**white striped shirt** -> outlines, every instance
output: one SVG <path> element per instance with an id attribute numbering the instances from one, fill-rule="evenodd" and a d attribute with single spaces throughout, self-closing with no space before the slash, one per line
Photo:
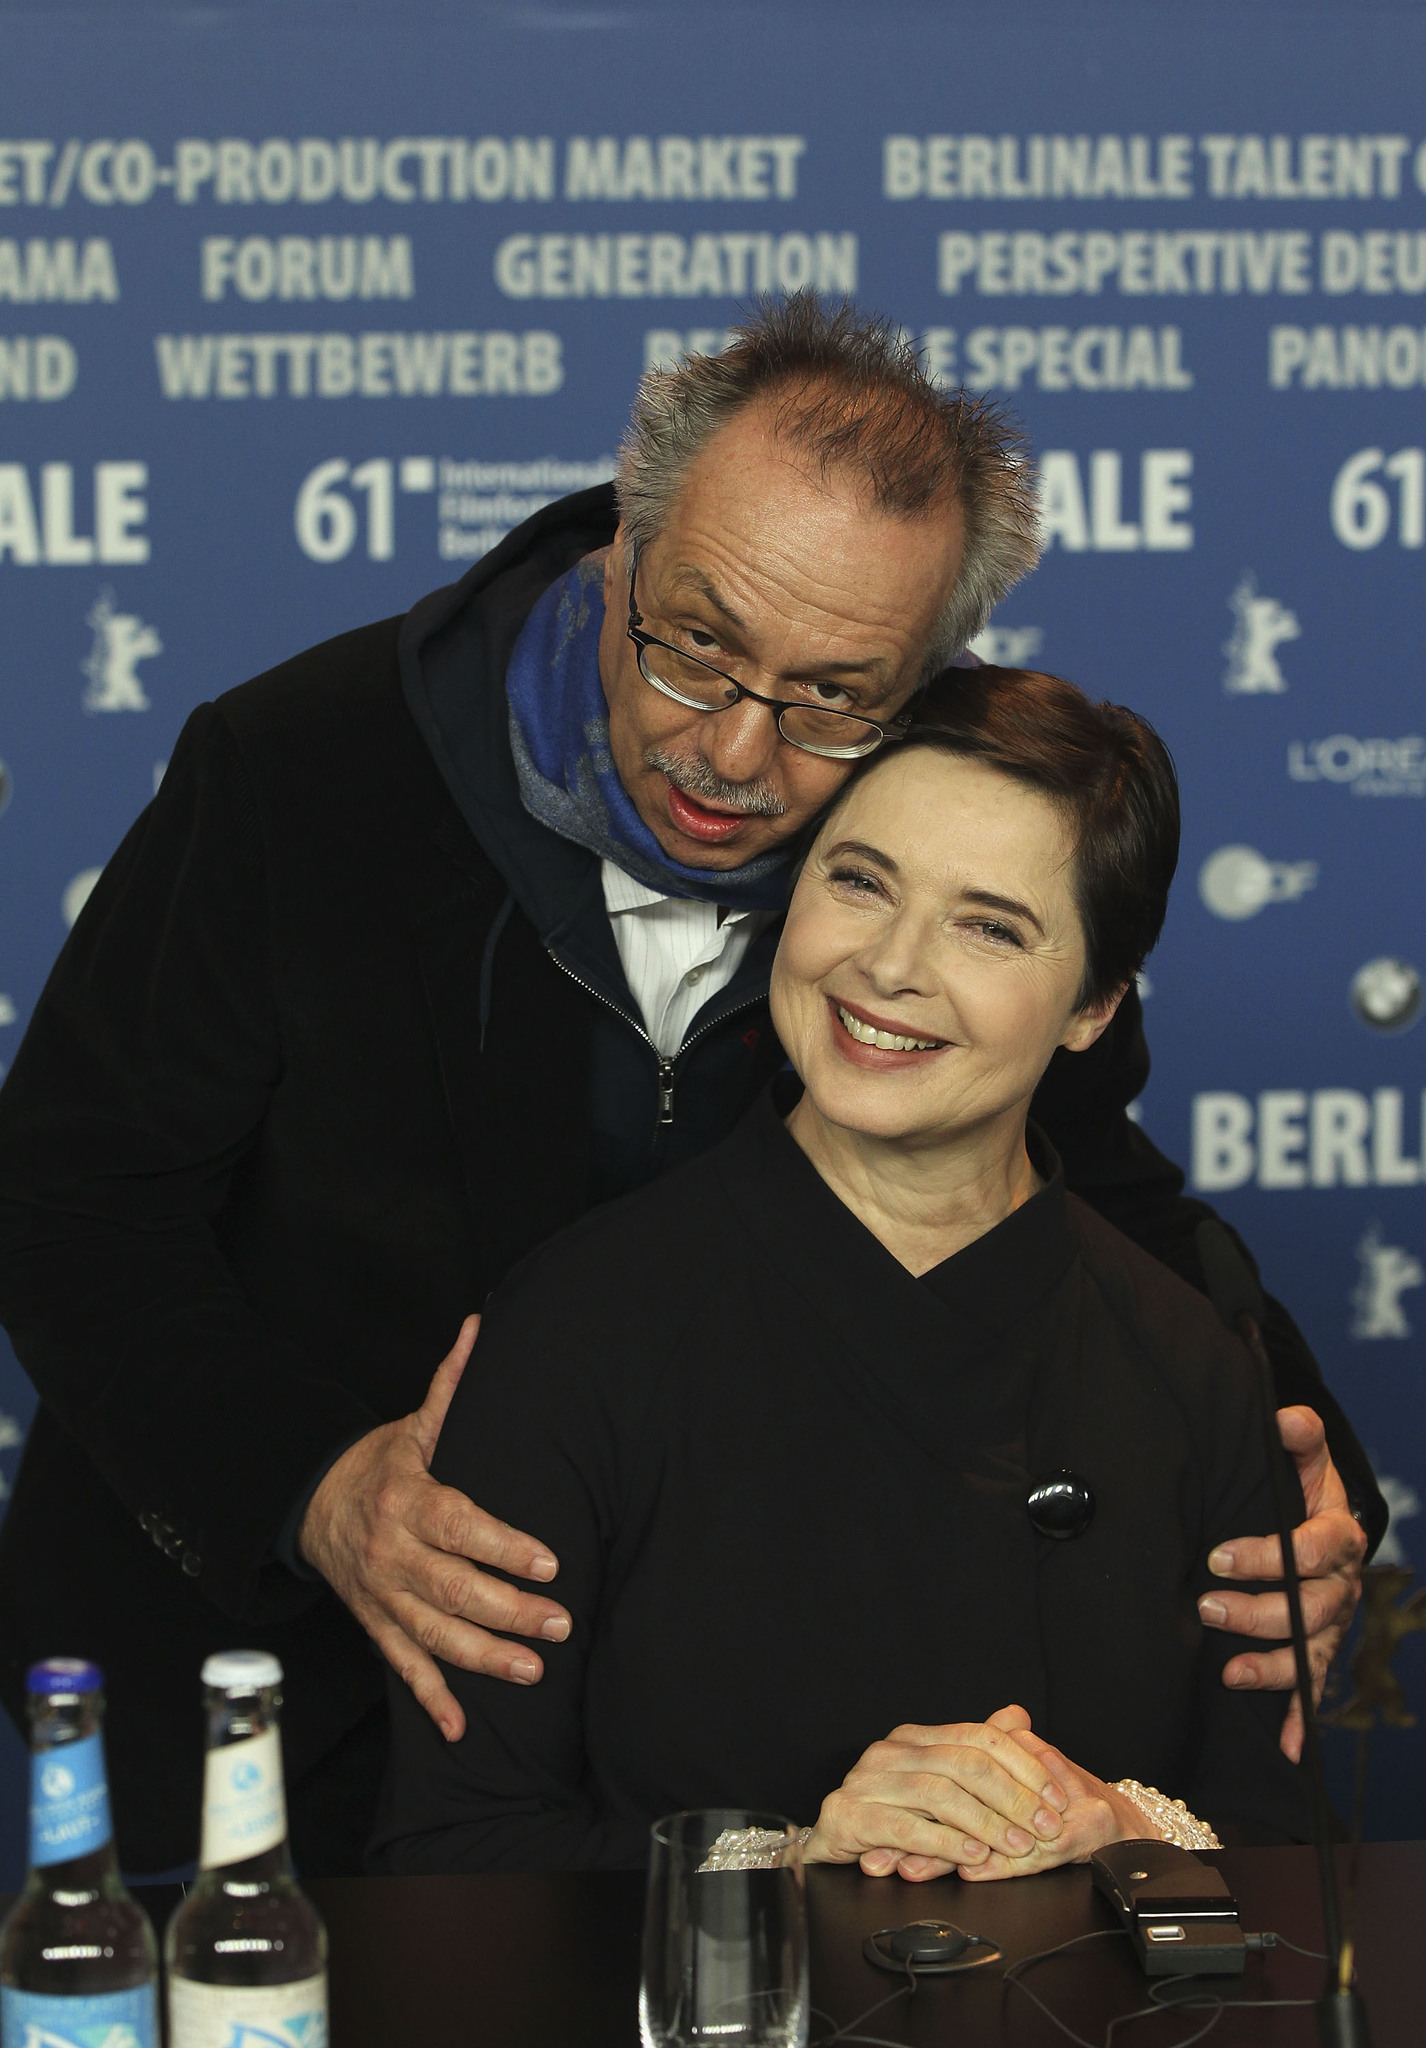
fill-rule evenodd
<path id="1" fill-rule="evenodd" d="M 774 917 L 771 911 L 728 910 L 719 924 L 719 907 L 714 903 L 666 896 L 649 889 L 606 860 L 601 865 L 604 897 L 625 975 L 642 1015 L 647 1032 L 663 1058 L 675 1057 L 698 1010 L 731 982 L 754 938 Z"/>

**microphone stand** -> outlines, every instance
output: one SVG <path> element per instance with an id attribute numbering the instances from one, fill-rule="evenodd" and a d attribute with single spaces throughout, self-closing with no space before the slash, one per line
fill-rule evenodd
<path id="1" fill-rule="evenodd" d="M 1311 1793 L 1328 1966 L 1327 1982 L 1315 2008 L 1320 2048 L 1372 2048 L 1365 2001 L 1355 1987 L 1353 1943 L 1343 1940 L 1330 1811 L 1292 1534 L 1294 1509 L 1290 1470 L 1276 1425 L 1276 1394 L 1272 1366 L 1260 1329 L 1265 1302 L 1255 1277 L 1221 1223 L 1207 1219 L 1197 1227 L 1195 1238 L 1210 1297 L 1222 1320 L 1241 1337 L 1256 1367 L 1281 1553 L 1298 1690 L 1304 1724 L 1303 1757 Z"/>

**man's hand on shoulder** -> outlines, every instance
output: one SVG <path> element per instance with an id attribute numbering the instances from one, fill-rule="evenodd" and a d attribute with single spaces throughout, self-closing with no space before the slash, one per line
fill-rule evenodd
<path id="1" fill-rule="evenodd" d="M 539 1541 L 502 1523 L 430 1476 L 429 1467 L 443 1421 L 478 1333 L 480 1317 L 470 1316 L 437 1371 L 421 1408 L 364 1436 L 328 1470 L 304 1513 L 298 1536 L 298 1550 L 338 1594 L 449 1742 L 464 1735 L 465 1716 L 434 1660 L 530 1686 L 544 1675 L 539 1655 L 490 1631 L 563 1642 L 570 1632 L 569 1615 L 553 1601 L 521 1592 L 475 1567 L 486 1564 L 527 1580 L 549 1581 L 558 1571 L 557 1561 Z"/>
<path id="2" fill-rule="evenodd" d="M 1294 1407 L 1277 1411 L 1281 1439 L 1296 1464 L 1308 1518 L 1294 1532 L 1294 1550 L 1299 1574 L 1315 1697 L 1319 1701 L 1328 1669 L 1353 1616 L 1359 1596 L 1367 1536 L 1350 1511 L 1344 1487 L 1327 1448 L 1323 1424 L 1312 1408 Z M 1200 1598 L 1199 1611 L 1204 1624 L 1237 1634 L 1282 1641 L 1290 1635 L 1285 1593 L 1243 1594 L 1226 1589 Z M 1233 1539 L 1210 1554 L 1209 1568 L 1222 1579 L 1266 1580 L 1281 1577 L 1282 1555 L 1277 1536 Z M 1231 1687 L 1283 1690 L 1296 1686 L 1291 1644 L 1268 1651 L 1235 1656 L 1224 1666 L 1223 1682 Z M 1295 1690 L 1280 1736 L 1282 1750 L 1293 1762 L 1300 1761 L 1303 1736 L 1301 1705 Z"/>

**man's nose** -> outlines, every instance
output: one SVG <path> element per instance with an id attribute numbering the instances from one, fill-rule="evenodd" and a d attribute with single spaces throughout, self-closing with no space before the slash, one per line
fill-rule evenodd
<path id="1" fill-rule="evenodd" d="M 745 697 L 726 710 L 703 721 L 699 737 L 700 751 L 716 772 L 730 782 L 748 782 L 766 774 L 783 743 L 777 727 L 775 710 Z"/>

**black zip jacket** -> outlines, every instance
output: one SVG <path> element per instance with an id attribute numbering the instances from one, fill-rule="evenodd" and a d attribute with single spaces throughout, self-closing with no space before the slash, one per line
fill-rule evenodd
<path id="1" fill-rule="evenodd" d="M 98 1658 L 109 1674 L 109 1759 L 118 1833 L 129 1868 L 158 1871 L 190 1859 L 196 1843 L 202 1743 L 196 1676 L 202 1656 L 235 1640 L 276 1651 L 287 1671 L 284 1741 L 290 1780 L 300 1781 L 380 1700 L 381 1665 L 336 1597 L 279 1562 L 278 1542 L 293 1505 L 341 1444 L 417 1406 L 460 1321 L 525 1253 L 590 1206 L 721 1138 L 781 1062 L 765 1001 L 773 933 L 753 946 L 733 983 L 701 1012 L 676 1062 L 661 1062 L 644 1035 L 604 910 L 598 862 L 524 814 L 510 761 L 503 680 L 510 649 L 541 590 L 614 532 L 613 493 L 605 486 L 550 505 L 459 581 L 396 618 L 329 641 L 192 713 L 156 797 L 114 854 L 57 962 L 0 1097 L 0 1315 L 41 1399 L 0 1537 L 0 1693 L 18 1719 L 27 1662 L 60 1649 Z M 1138 1008 L 1131 1000 L 1092 1052 L 1053 1066 L 1034 1104 L 1077 1193 L 1195 1283 L 1192 1226 L 1207 1211 L 1123 1113 L 1148 1074 Z M 1281 1397 L 1322 1411 L 1338 1464 L 1367 1517 L 1385 1518 L 1364 1457 L 1286 1312 L 1274 1310 L 1269 1334 Z M 708 1280 L 697 1244 L 688 1247 L 691 1291 Z"/>

